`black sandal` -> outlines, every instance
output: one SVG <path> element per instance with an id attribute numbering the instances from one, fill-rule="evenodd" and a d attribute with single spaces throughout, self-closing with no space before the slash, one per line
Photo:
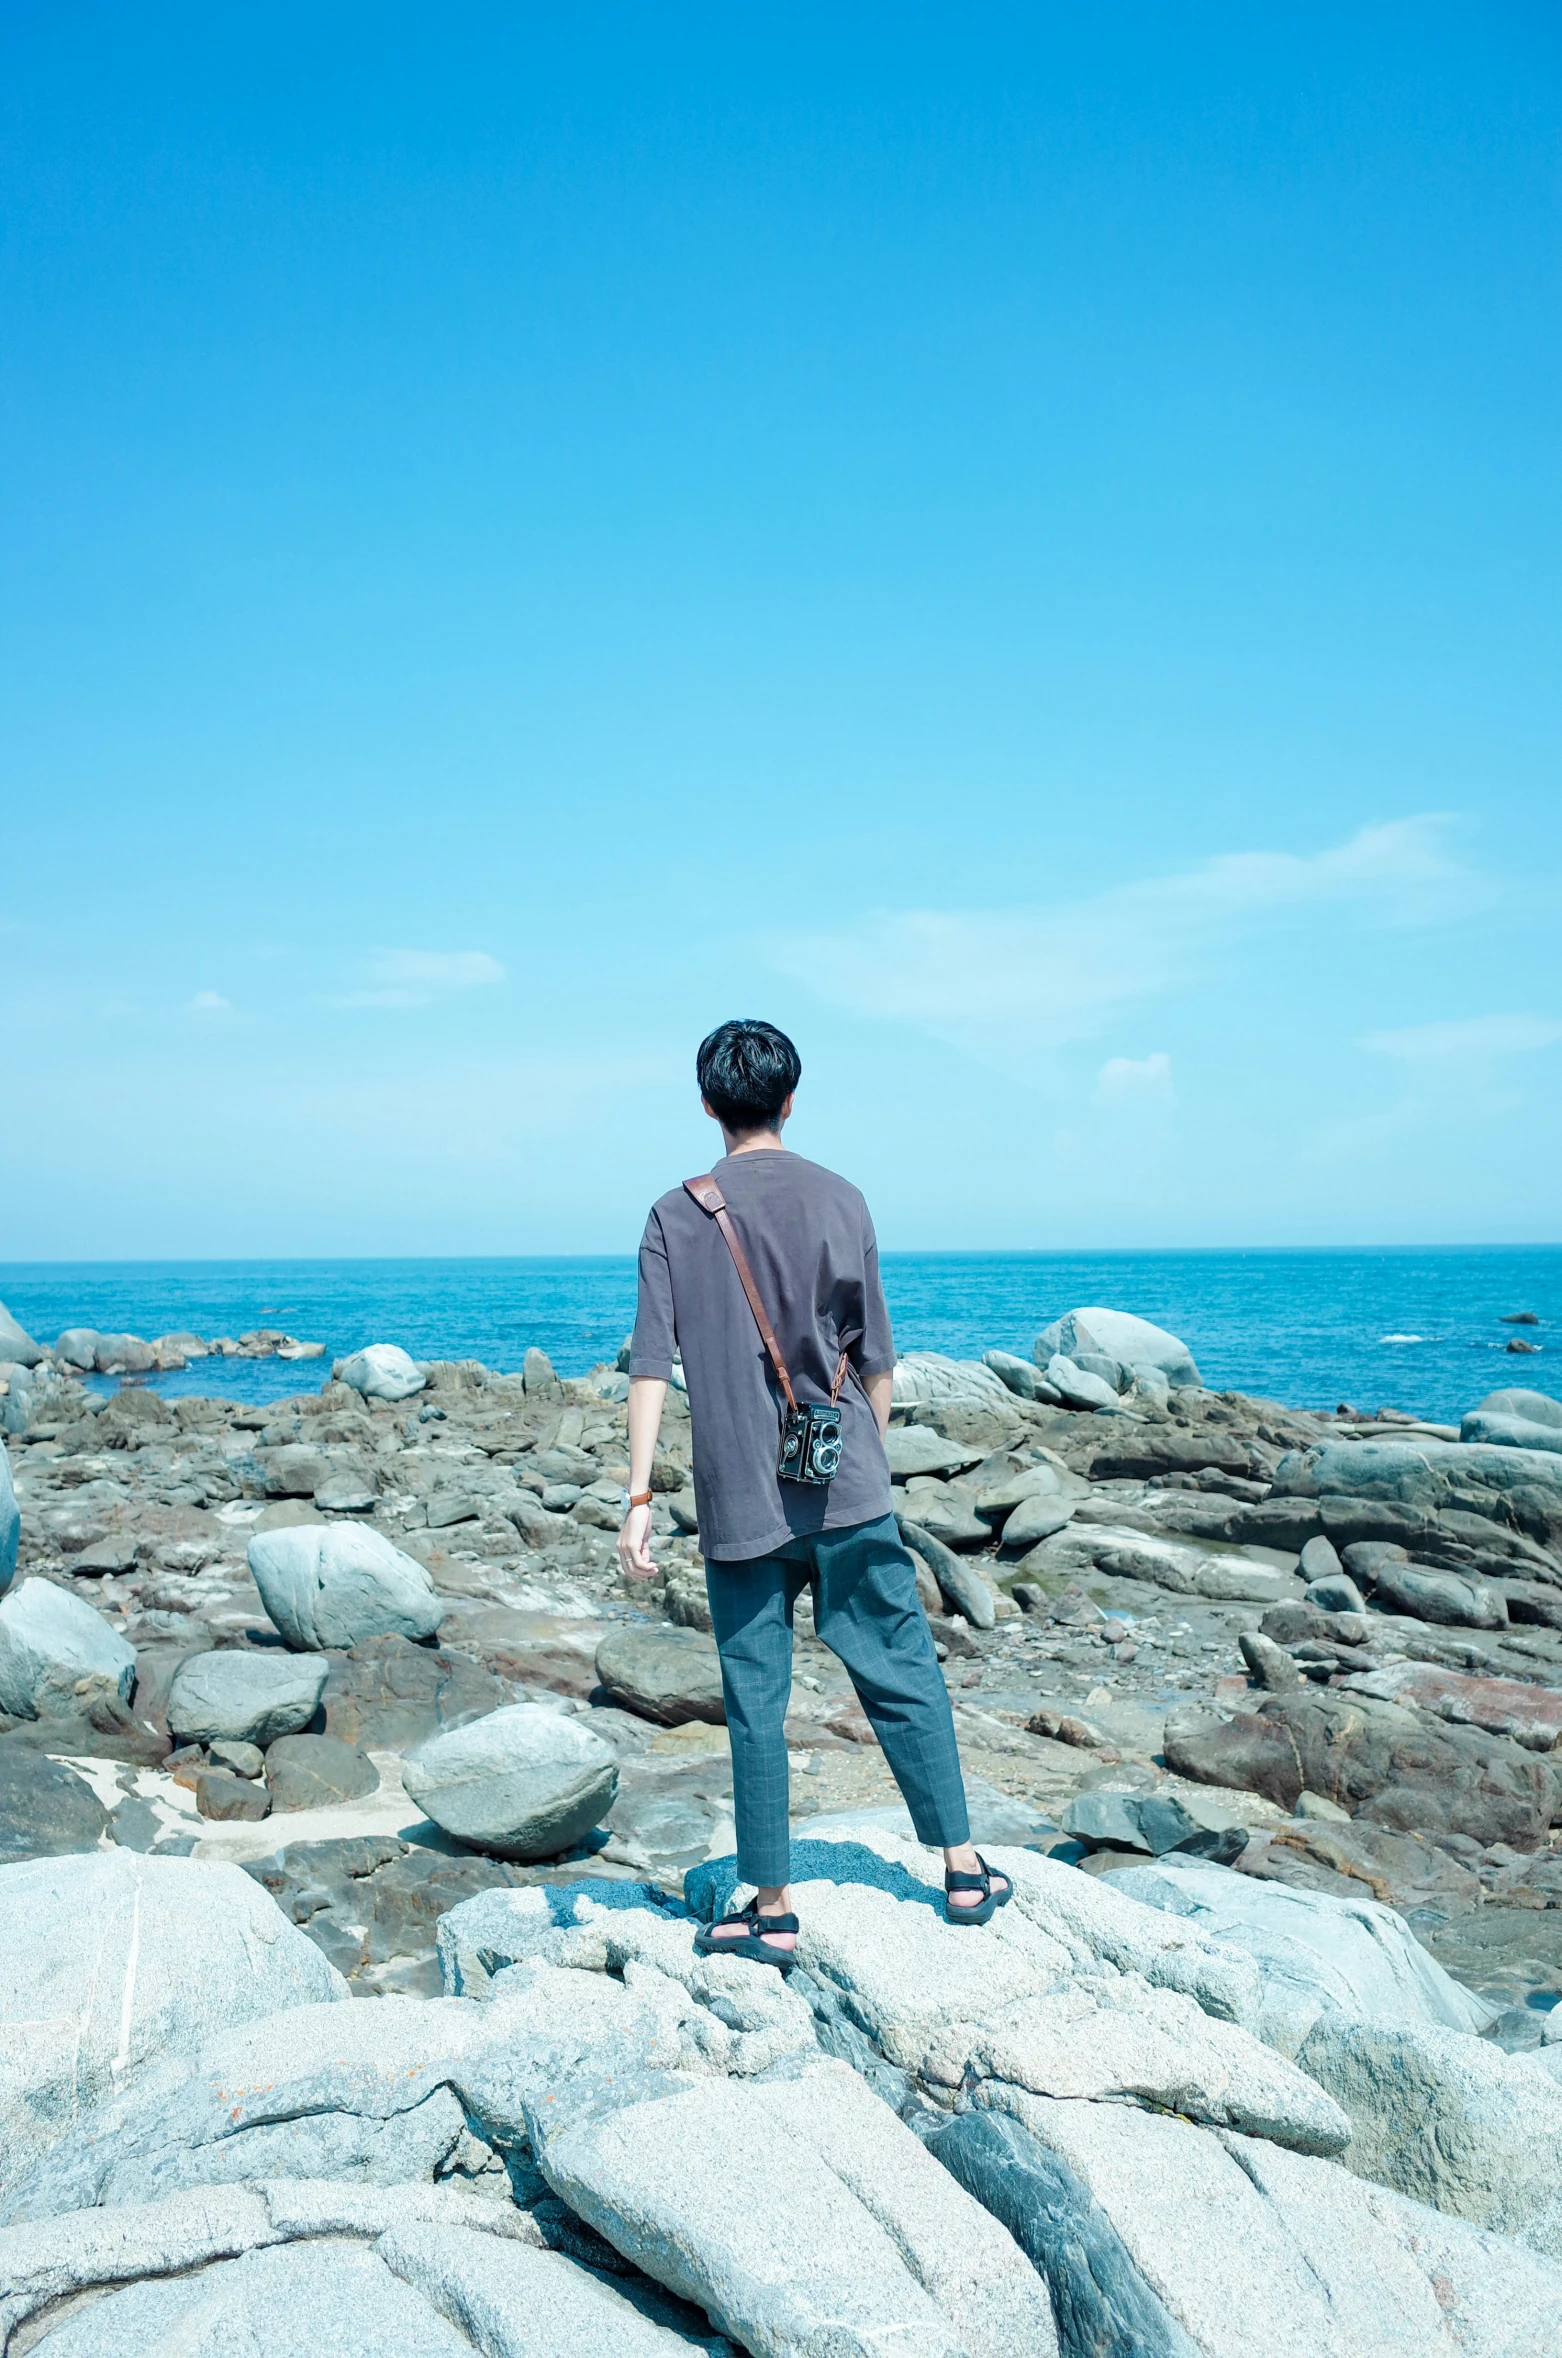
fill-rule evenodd
<path id="1" fill-rule="evenodd" d="M 989 1921 L 996 1909 L 1006 1904 L 1012 1896 L 1012 1882 L 1000 1873 L 999 1880 L 1003 1888 L 996 1892 L 993 1887 L 993 1872 L 978 1851 L 979 1874 L 945 1870 L 946 1920 L 952 1924 L 982 1925 Z M 965 1890 L 980 1891 L 981 1901 L 974 1907 L 951 1908 L 946 1895 Z"/>
<path id="2" fill-rule="evenodd" d="M 767 1932 L 796 1935 L 800 1929 L 797 1917 L 791 1914 L 761 1916 L 755 1900 L 737 1914 L 721 1919 L 721 1923 L 742 1923 L 751 1926 L 750 1932 L 742 1938 L 718 1938 L 716 1923 L 696 1931 L 694 1946 L 696 1953 L 703 1956 L 734 1956 L 772 1966 L 785 1973 L 795 1964 L 795 1952 L 774 1947 L 759 1936 L 761 1926 Z"/>

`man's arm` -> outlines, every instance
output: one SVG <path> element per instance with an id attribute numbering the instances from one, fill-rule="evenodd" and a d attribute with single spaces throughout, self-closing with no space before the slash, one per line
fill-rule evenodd
<path id="1" fill-rule="evenodd" d="M 863 1381 L 863 1387 L 876 1418 L 881 1440 L 886 1436 L 889 1424 L 893 1378 L 893 1371 L 883 1371 L 867 1376 Z"/>
<path id="2" fill-rule="evenodd" d="M 642 1377 L 631 1378 L 628 1399 L 628 1423 L 631 1495 L 646 1492 L 651 1488 L 651 1472 L 667 1388 L 666 1380 Z M 618 1537 L 618 1556 L 623 1571 L 632 1578 L 652 1579 L 657 1570 L 650 1552 L 651 1506 L 646 1504 L 630 1507 Z"/>

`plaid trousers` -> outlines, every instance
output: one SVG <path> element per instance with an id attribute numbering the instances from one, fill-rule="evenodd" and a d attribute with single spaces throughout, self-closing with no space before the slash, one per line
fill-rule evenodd
<path id="1" fill-rule="evenodd" d="M 811 1584 L 817 1634 L 843 1662 L 907 1805 L 919 1840 L 934 1847 L 956 1847 L 970 1838 L 965 1794 L 948 1695 L 916 1590 L 913 1568 L 892 1517 L 795 1538 L 770 1556 L 707 1565 L 707 1586 L 720 1661 L 733 1767 L 738 1870 L 741 1880 L 769 1888 L 789 1881 L 789 1777 L 784 1725 L 791 1687 L 794 1605 L 803 1588 Z"/>

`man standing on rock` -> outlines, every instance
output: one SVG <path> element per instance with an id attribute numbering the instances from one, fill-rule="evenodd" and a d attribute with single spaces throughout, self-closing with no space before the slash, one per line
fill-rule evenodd
<path id="1" fill-rule="evenodd" d="M 745 1911 L 701 1930 L 696 1947 L 789 1967 L 798 1929 L 790 1904 L 788 1764 L 784 1725 L 790 1692 L 794 1602 L 810 1586 L 817 1634 L 842 1660 L 907 1803 L 919 1841 L 944 1849 L 949 1921 L 984 1924 L 1011 1891 L 973 1850 L 949 1699 L 894 1517 L 886 1450 L 894 1355 L 872 1224 L 862 1195 L 846 1181 L 785 1148 L 782 1137 L 802 1068 L 792 1041 L 764 1021 L 725 1022 L 700 1045 L 696 1069 L 704 1111 L 720 1124 L 725 1153 L 712 1172 L 669 1192 L 652 1207 L 642 1241 L 629 1390 L 630 1500 L 617 1551 L 628 1576 L 651 1579 L 651 1469 L 675 1348 L 680 1351 L 691 1416 L 697 1515 L 732 1751 L 738 1875 L 758 1893 Z"/>

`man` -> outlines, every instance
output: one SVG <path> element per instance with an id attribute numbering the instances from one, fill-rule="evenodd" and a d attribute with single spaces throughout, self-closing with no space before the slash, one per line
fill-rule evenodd
<path id="1" fill-rule="evenodd" d="M 625 1573 L 650 1579 L 651 1466 L 675 1347 L 680 1349 L 692 1423 L 696 1502 L 732 1752 L 738 1872 L 758 1893 L 745 1912 L 701 1929 L 696 1946 L 789 1968 L 799 1926 L 790 1905 L 788 1771 L 784 1724 L 790 1691 L 794 1602 L 810 1585 L 818 1635 L 843 1661 L 908 1805 L 919 1840 L 944 1849 L 946 1910 L 952 1922 L 983 1924 L 1012 1895 L 972 1847 L 949 1699 L 894 1518 L 886 1450 L 894 1355 L 872 1224 L 859 1191 L 782 1144 L 802 1067 L 793 1043 L 767 1022 L 723 1023 L 700 1046 L 696 1066 L 703 1108 L 720 1126 L 725 1152 L 709 1178 L 669 1192 L 652 1207 L 640 1248 L 638 1309 L 629 1371 L 630 1502 L 618 1544 Z M 789 1407 L 834 1404 L 839 1413 L 839 1467 L 810 1479 L 784 1478 L 777 1465 Z"/>

